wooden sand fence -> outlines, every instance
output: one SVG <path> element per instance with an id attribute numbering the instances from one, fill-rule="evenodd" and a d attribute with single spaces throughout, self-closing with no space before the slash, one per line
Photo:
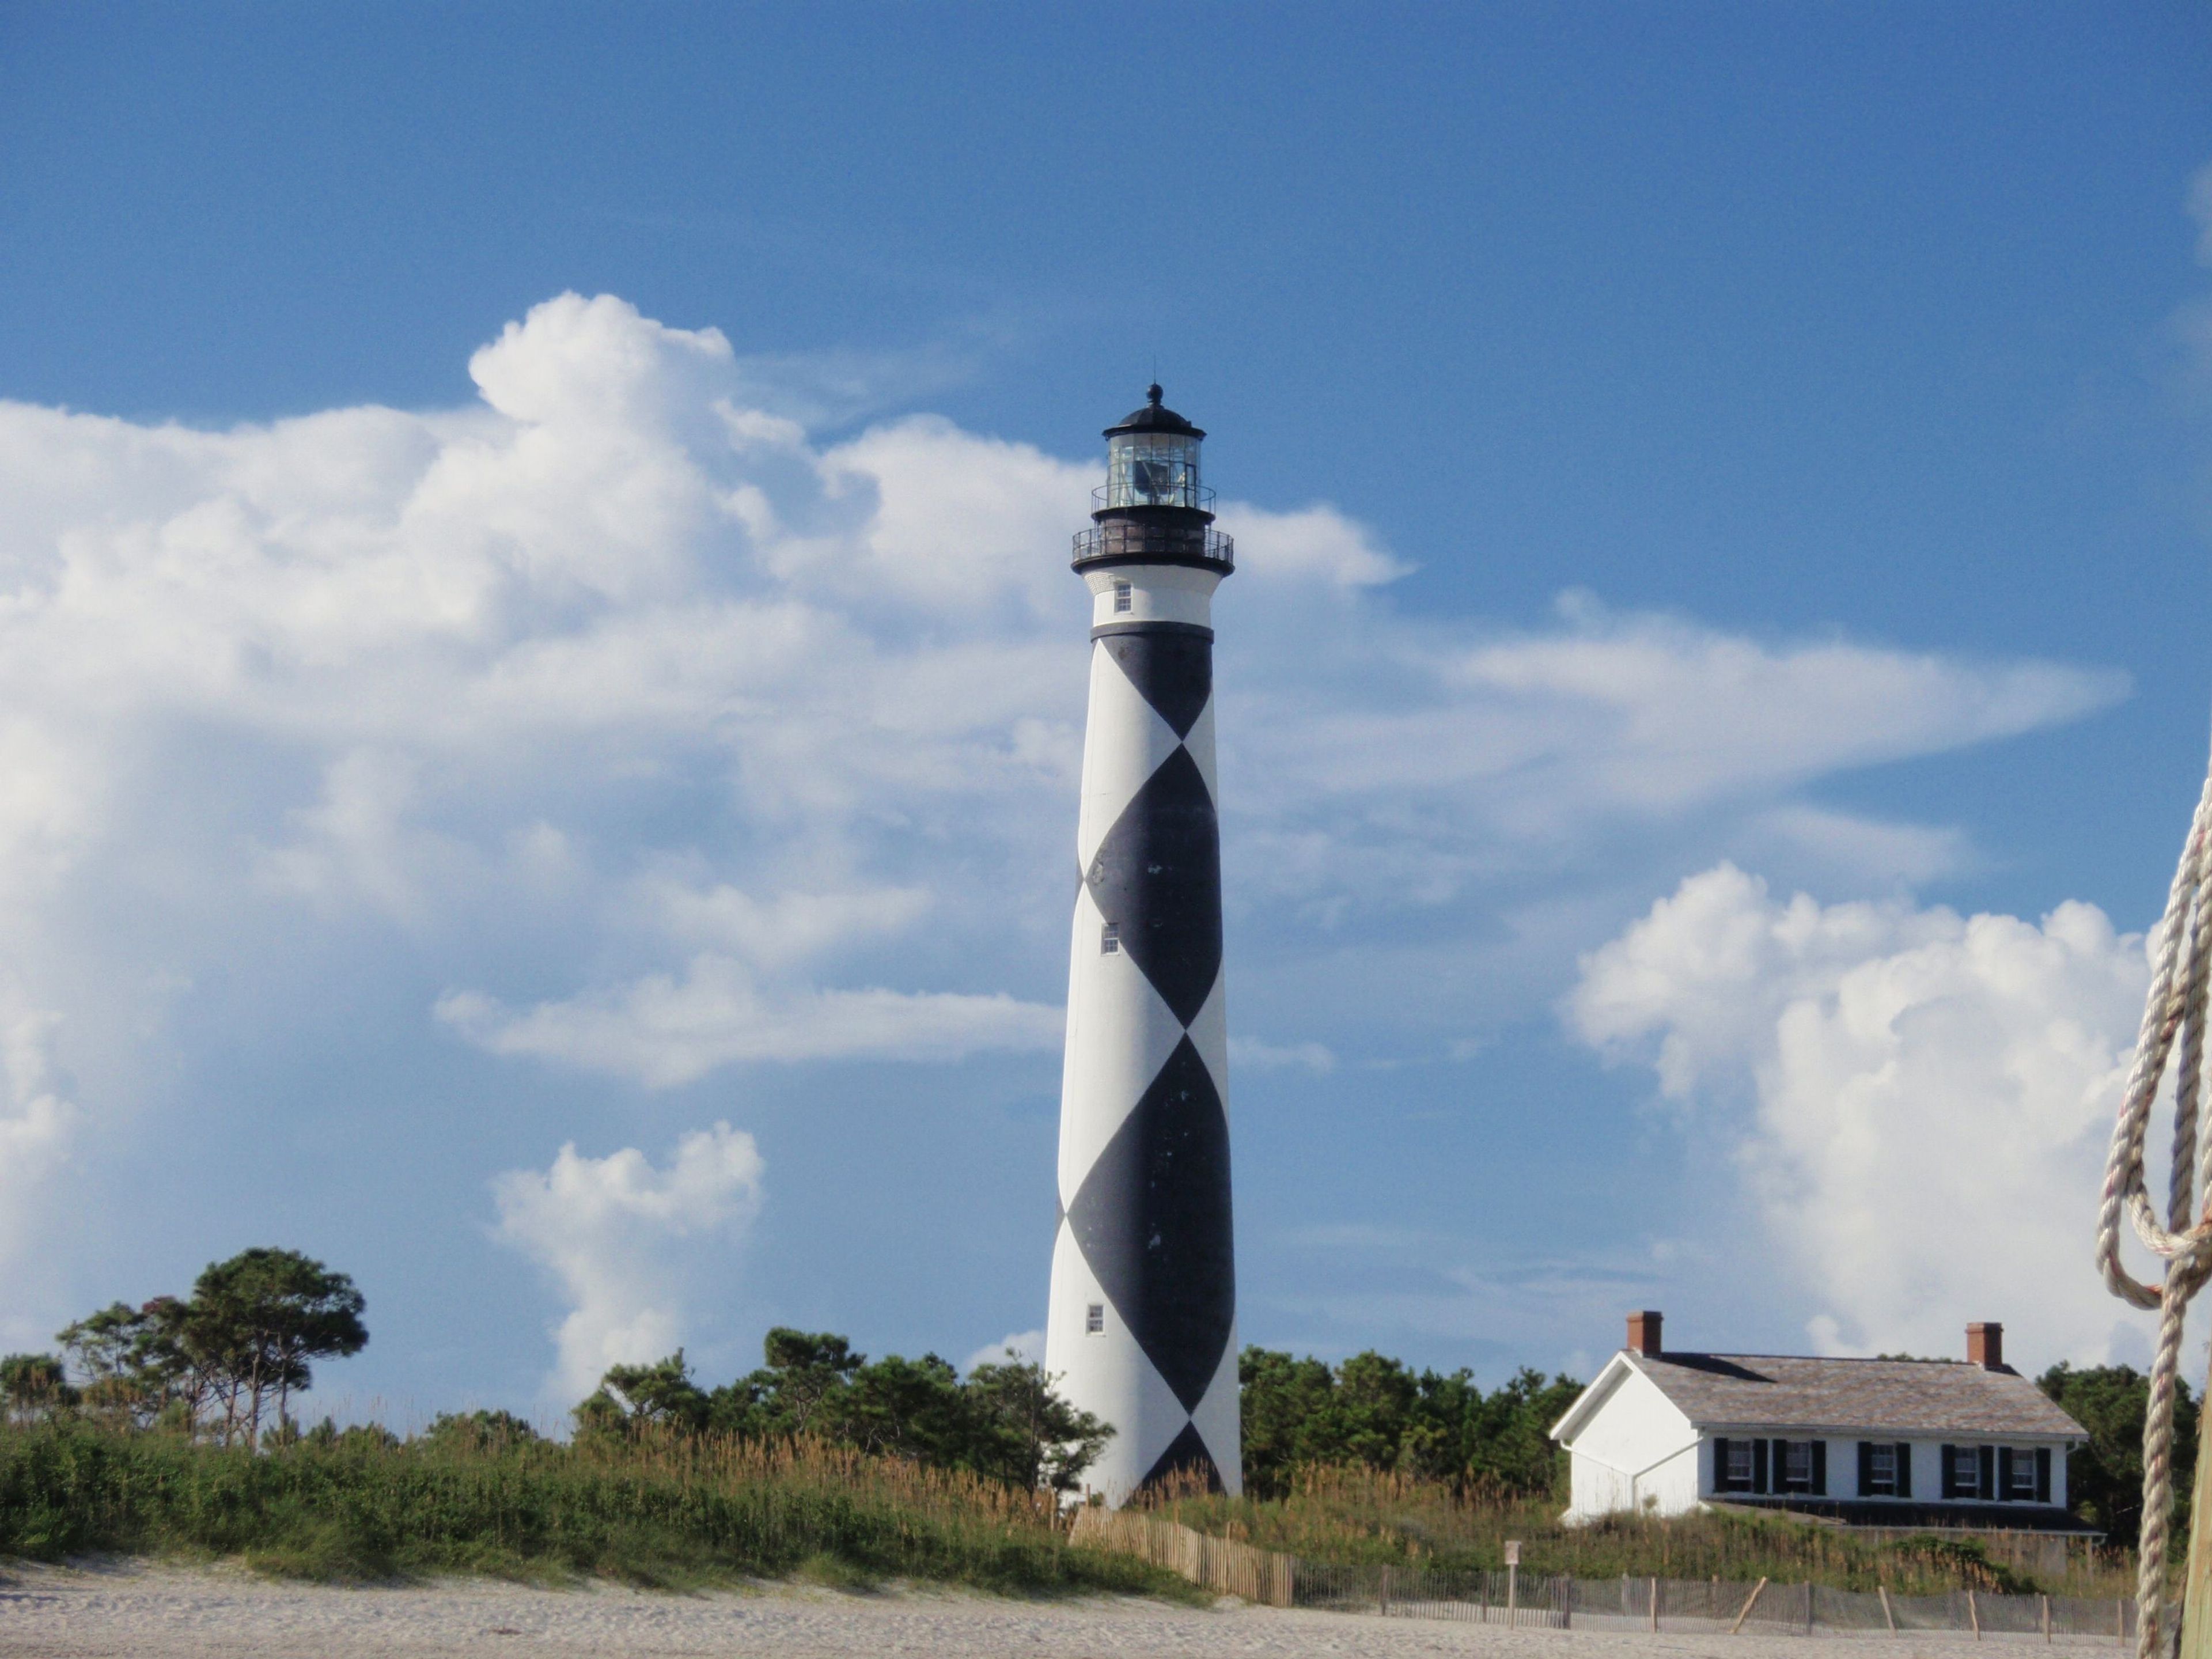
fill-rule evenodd
<path id="1" fill-rule="evenodd" d="M 1071 1535 L 1073 1543 L 1135 1555 L 1205 1587 L 1253 1602 L 1286 1607 L 1293 1604 L 1297 1564 L 1295 1557 L 1211 1536 L 1160 1516 L 1133 1510 L 1113 1510 L 1088 1506 L 1078 1510 Z"/>
<path id="2" fill-rule="evenodd" d="M 1283 1607 L 1299 1607 L 1401 1617 L 1455 1620 L 1565 1628 L 1571 1620 L 1571 1580 L 1509 1572 L 1441 1572 L 1415 1565 L 1341 1565 L 1306 1562 L 1291 1555 L 1209 1535 L 1154 1513 L 1086 1507 L 1077 1511 L 1070 1536 L 1073 1543 L 1137 1556 L 1199 1585 L 1256 1603 Z"/>
<path id="3" fill-rule="evenodd" d="M 1389 1566 L 1320 1564 L 1206 1534 L 1154 1513 L 1086 1507 L 1076 1512 L 1070 1537 L 1079 1546 L 1135 1555 L 1201 1586 L 1256 1603 L 1406 1618 L 1450 1620 L 1542 1628 L 1698 1632 L 1888 1634 L 1953 1632 L 1977 1641 L 2001 1636 L 2051 1643 L 2060 1638 L 2100 1638 L 2124 1650 L 2133 1645 L 2136 1608 L 2131 1600 L 1962 1591 L 1923 1595 L 1842 1591 L 1813 1584 L 1622 1577 L 1598 1580 L 1480 1570 L 1442 1571 L 1413 1564 Z"/>

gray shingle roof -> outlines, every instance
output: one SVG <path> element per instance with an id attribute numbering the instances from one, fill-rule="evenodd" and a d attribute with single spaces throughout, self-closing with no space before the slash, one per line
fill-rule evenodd
<path id="1" fill-rule="evenodd" d="M 1970 1362 L 1668 1353 L 1628 1357 L 1697 1426 L 1827 1429 L 1904 1433 L 2083 1437 L 2081 1428 L 2026 1378 L 2008 1368 L 1991 1370 Z"/>

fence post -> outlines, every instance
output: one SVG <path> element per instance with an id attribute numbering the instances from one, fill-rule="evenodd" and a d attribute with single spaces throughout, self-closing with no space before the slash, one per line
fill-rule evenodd
<path id="1" fill-rule="evenodd" d="M 1650 1632 L 1656 1632 L 1660 1630 L 1659 1580 L 1654 1576 L 1650 1581 L 1650 1604 L 1649 1613 Z"/>
<path id="2" fill-rule="evenodd" d="M 1806 1632 L 1808 1636 L 1813 1633 L 1814 1615 L 1814 1601 L 1815 1586 L 1809 1579 L 1804 1585 L 1805 1594 Z"/>
<path id="3" fill-rule="evenodd" d="M 1970 1587 L 1966 1592 L 1967 1605 L 1973 1637 L 1978 1641 L 1982 1638 L 1976 1592 Z"/>
<path id="4" fill-rule="evenodd" d="M 1740 1611 L 1730 1630 L 1731 1635 L 1740 1632 L 1741 1627 L 1769 1581 L 1764 1575 L 1754 1586 Z"/>
<path id="5" fill-rule="evenodd" d="M 1379 1616 L 1389 1616 L 1391 1582 L 1391 1568 L 1385 1565 L 1380 1571 L 1380 1586 L 1378 1607 Z"/>
<path id="6" fill-rule="evenodd" d="M 2046 1594 L 2040 1595 L 2040 1620 L 2042 1631 L 2047 1644 L 2052 1641 L 2050 1596 Z"/>
<path id="7" fill-rule="evenodd" d="M 1507 1598 L 1507 1623 L 1510 1626 L 1517 1626 L 1517 1565 L 1510 1561 L 1507 1569 L 1508 1578 Z"/>
<path id="8" fill-rule="evenodd" d="M 1888 1594 L 1886 1584 L 1878 1583 L 1877 1589 L 1885 1618 L 1887 1628 L 1889 1633 L 1895 1634 L 1897 1628 Z"/>
<path id="9" fill-rule="evenodd" d="M 1743 1620 L 1752 1618 L 1752 1608 L 1759 1605 L 1759 1593 L 1768 1586 L 1765 1579 L 1759 1579 L 1759 1583 L 1752 1586 L 1752 1593 L 1743 1599 L 1743 1610 L 1736 1613 L 1736 1621 L 1728 1627 L 1728 1635 L 1735 1635 L 1743 1626 Z"/>

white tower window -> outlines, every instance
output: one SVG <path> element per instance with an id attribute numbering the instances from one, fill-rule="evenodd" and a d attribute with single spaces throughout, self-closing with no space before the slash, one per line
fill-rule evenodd
<path id="1" fill-rule="evenodd" d="M 1101 935 L 1100 949 L 1102 954 L 1117 954 L 1121 949 L 1117 924 L 1109 922 L 1103 925 Z"/>
<path id="2" fill-rule="evenodd" d="M 1099 1334 L 1104 1332 L 1104 1304 L 1091 1304 L 1087 1305 L 1085 1327 L 1086 1334 Z"/>
<path id="3" fill-rule="evenodd" d="M 1113 584 L 1113 610 L 1118 613 L 1127 613 L 1132 610 L 1133 596 L 1132 584 L 1117 580 Z"/>

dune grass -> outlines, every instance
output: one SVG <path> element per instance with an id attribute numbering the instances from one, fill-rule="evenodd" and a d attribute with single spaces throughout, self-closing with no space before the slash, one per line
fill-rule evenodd
<path id="1" fill-rule="evenodd" d="M 1533 1573 L 1598 1579 L 1620 1577 L 1814 1583 L 1838 1589 L 1919 1594 L 1959 1589 L 2106 1596 L 2134 1594 L 2132 1553 L 2074 1548 L 2063 1577 L 2041 1577 L 1998 1559 L 1972 1538 L 1928 1534 L 1887 1540 L 1841 1528 L 1765 1516 L 1722 1511 L 1669 1520 L 1617 1516 L 1587 1527 L 1565 1528 L 1557 1499 L 1486 1498 L 1457 1492 L 1449 1484 L 1356 1468 L 1314 1468 L 1299 1472 L 1284 1498 L 1257 1503 L 1187 1492 L 1164 1495 L 1159 1510 L 1200 1530 L 1322 1562 L 1375 1565 L 1419 1562 L 1445 1569 L 1502 1569 L 1506 1540 L 1522 1541 L 1521 1565 Z"/>
<path id="2" fill-rule="evenodd" d="M 984 1480 L 826 1447 L 670 1438 L 611 1445 L 415 1439 L 359 1433 L 255 1453 L 192 1443 L 181 1437 L 65 1423 L 0 1430 L 0 1554 L 51 1560 L 97 1552 L 238 1560 L 274 1574 L 335 1582 L 370 1582 L 434 1573 L 478 1573 L 550 1582 L 599 1575 L 643 1586 L 679 1589 L 788 1576 L 852 1589 L 892 1578 L 957 1583 L 1006 1594 L 1136 1593 L 1189 1597 L 1182 1580 L 1128 1558 L 1070 1547 L 1047 1498 Z"/>

